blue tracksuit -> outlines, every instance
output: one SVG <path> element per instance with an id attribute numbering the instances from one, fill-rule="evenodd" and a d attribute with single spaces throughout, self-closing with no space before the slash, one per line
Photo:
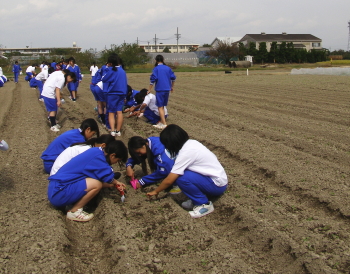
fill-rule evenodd
<path id="1" fill-rule="evenodd" d="M 167 66 L 162 64 L 159 64 L 155 67 L 154 67 L 153 71 L 150 77 L 150 82 L 153 86 L 155 83 L 154 90 L 157 91 L 170 91 L 172 82 L 176 80 L 176 77 L 171 68 Z"/>
<path id="2" fill-rule="evenodd" d="M 137 105 L 137 103 L 134 98 L 136 97 L 134 96 L 140 92 L 136 90 L 132 90 L 132 94 L 128 97 L 130 98 L 126 97 L 126 100 L 125 107 L 129 108 L 135 105 Z"/>
<path id="3" fill-rule="evenodd" d="M 123 68 L 121 67 L 117 67 L 117 70 L 113 70 L 112 68 L 108 69 L 102 79 L 102 82 L 107 84 L 107 93 L 109 94 L 113 94 L 122 95 L 126 96 L 127 92 L 127 79 L 126 74 Z"/>
<path id="4" fill-rule="evenodd" d="M 154 163 L 157 169 L 153 173 L 145 176 L 140 179 L 139 182 L 142 186 L 148 185 L 154 183 L 167 177 L 171 170 L 174 164 L 175 159 L 171 159 L 169 155 L 166 151 L 164 145 L 160 141 L 160 137 L 149 137 L 148 139 L 149 147 L 154 157 Z M 130 157 L 126 163 L 126 167 L 129 166 L 134 167 L 135 164 L 141 164 Z"/>
<path id="5" fill-rule="evenodd" d="M 82 142 L 86 142 L 85 138 L 81 132 L 81 131 L 80 127 L 79 129 L 73 129 L 66 132 L 65 132 L 53 140 L 44 152 L 42 153 L 41 158 L 43 161 L 45 171 L 49 174 L 54 163 L 54 162 L 61 152 L 63 152 L 66 148 L 75 143 Z"/>
<path id="6" fill-rule="evenodd" d="M 74 73 L 76 77 L 77 82 L 71 82 L 67 84 L 67 87 L 71 94 L 72 91 L 77 91 L 79 85 L 79 81 L 83 80 L 82 79 L 82 78 L 79 66 L 77 65 L 73 66 L 75 67 L 69 66 L 68 65 L 67 69 Z"/>
<path id="7" fill-rule="evenodd" d="M 17 84 L 18 82 L 18 76 L 20 72 L 22 69 L 19 64 L 14 64 L 13 67 L 12 72 L 13 70 L 15 81 Z"/>
<path id="8" fill-rule="evenodd" d="M 48 198 L 53 205 L 59 207 L 74 203 L 86 194 L 86 178 L 92 178 L 105 183 L 112 183 L 114 179 L 114 174 L 113 170 L 106 160 L 103 150 L 100 148 L 91 148 L 73 158 L 59 169 L 57 173 L 49 177 Z"/>

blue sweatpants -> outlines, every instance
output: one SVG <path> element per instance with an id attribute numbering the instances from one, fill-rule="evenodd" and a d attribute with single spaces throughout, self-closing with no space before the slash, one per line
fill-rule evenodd
<path id="1" fill-rule="evenodd" d="M 211 178 L 189 170 L 185 170 L 184 174 L 178 177 L 178 178 L 175 182 L 180 188 L 185 195 L 189 197 L 192 201 L 194 205 L 200 205 L 205 204 L 209 201 L 207 196 L 218 196 L 223 194 L 227 187 L 227 185 L 220 187 L 216 185 Z"/>
<path id="2" fill-rule="evenodd" d="M 156 115 L 152 110 L 150 110 L 147 106 L 144 112 L 144 117 L 147 118 L 149 123 L 153 124 L 157 124 L 160 120 L 160 116 Z M 166 119 L 168 115 L 165 115 L 165 117 Z"/>
<path id="3" fill-rule="evenodd" d="M 14 72 L 14 82 L 18 83 L 18 80 L 19 72 Z"/>

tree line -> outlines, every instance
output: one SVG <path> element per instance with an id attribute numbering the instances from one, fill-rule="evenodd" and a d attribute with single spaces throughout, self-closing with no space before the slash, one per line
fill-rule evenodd
<path id="1" fill-rule="evenodd" d="M 291 42 L 289 43 L 283 42 L 279 44 L 272 41 L 270 51 L 268 51 L 266 42 L 261 42 L 257 48 L 255 42 L 250 42 L 247 47 L 242 43 L 235 43 L 219 42 L 217 46 L 206 52 L 207 56 L 223 60 L 227 65 L 231 59 L 236 57 L 240 60 L 244 60 L 244 56 L 249 55 L 253 56 L 254 63 L 281 63 L 279 64 L 288 63 L 312 63 L 326 61 L 329 52 L 326 50 L 317 50 L 313 49 L 309 51 L 302 49 L 294 48 L 294 44 Z"/>

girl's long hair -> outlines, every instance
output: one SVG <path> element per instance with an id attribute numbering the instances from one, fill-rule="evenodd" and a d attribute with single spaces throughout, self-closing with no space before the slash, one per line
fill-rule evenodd
<path id="1" fill-rule="evenodd" d="M 147 158 L 147 161 L 150 168 L 152 172 L 156 170 L 156 167 L 154 163 L 154 156 L 150 149 L 148 145 L 148 140 L 143 138 L 139 136 L 134 136 L 129 139 L 128 145 L 128 149 L 130 154 L 132 158 L 139 162 L 143 164 L 145 164 L 145 158 Z M 135 153 L 135 150 L 144 147 L 142 146 L 146 146 L 146 150 L 147 152 L 146 157 L 141 157 Z"/>
<path id="2" fill-rule="evenodd" d="M 158 66 L 159 61 L 160 62 L 164 64 L 165 65 L 166 65 L 164 61 L 164 57 L 161 55 L 157 55 L 155 59 L 155 67 Z"/>

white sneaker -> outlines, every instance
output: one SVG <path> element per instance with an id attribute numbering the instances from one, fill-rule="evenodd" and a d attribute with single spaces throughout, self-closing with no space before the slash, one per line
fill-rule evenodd
<path id="1" fill-rule="evenodd" d="M 193 203 L 191 199 L 190 199 L 186 201 L 181 204 L 182 207 L 186 209 L 192 210 L 194 206 L 193 207 Z"/>
<path id="2" fill-rule="evenodd" d="M 111 131 L 111 134 L 113 137 L 116 136 L 116 131 Z"/>
<path id="3" fill-rule="evenodd" d="M 67 97 L 71 100 L 72 100 L 72 97 L 71 96 Z"/>
<path id="4" fill-rule="evenodd" d="M 116 136 L 120 137 L 121 136 L 121 132 L 120 131 L 116 131 L 115 133 L 115 137 Z"/>
<path id="5" fill-rule="evenodd" d="M 61 130 L 55 126 L 57 125 L 53 126 L 49 129 L 51 129 L 51 131 L 57 132 Z"/>
<path id="6" fill-rule="evenodd" d="M 212 202 L 210 202 L 209 205 L 205 204 L 197 206 L 194 206 L 193 211 L 190 211 L 189 214 L 190 214 L 192 218 L 199 218 L 204 216 L 214 211 L 214 208 Z"/>
<path id="7" fill-rule="evenodd" d="M 167 125 L 165 125 L 160 122 L 158 124 L 154 125 L 153 126 L 159 129 L 163 129 L 167 127 Z"/>
<path id="8" fill-rule="evenodd" d="M 92 213 L 88 213 L 84 211 L 83 212 L 83 208 L 81 208 L 74 212 L 68 211 L 67 214 L 67 219 L 80 222 L 86 222 L 91 220 L 94 216 Z"/>
<path id="9" fill-rule="evenodd" d="M 58 124 L 54 125 L 59 129 L 61 129 L 61 126 Z"/>
<path id="10" fill-rule="evenodd" d="M 45 99 L 42 98 L 38 99 L 39 101 L 44 102 L 44 100 Z"/>
<path id="11" fill-rule="evenodd" d="M 164 125 L 160 122 L 156 123 L 158 124 L 153 125 L 153 127 L 157 127 L 161 125 Z"/>

